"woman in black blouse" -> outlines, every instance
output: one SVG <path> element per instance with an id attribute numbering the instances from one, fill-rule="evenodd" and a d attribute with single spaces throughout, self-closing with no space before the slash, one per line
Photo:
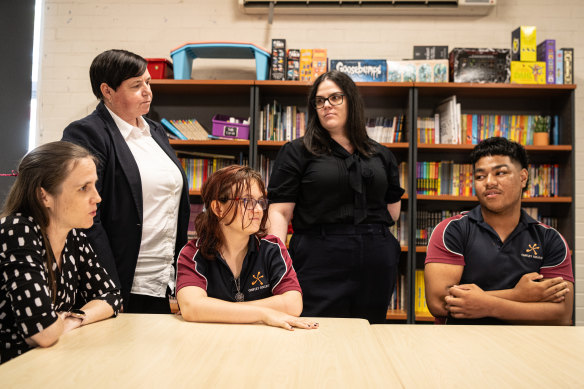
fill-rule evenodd
<path id="1" fill-rule="evenodd" d="M 308 96 L 308 122 L 306 135 L 283 146 L 275 162 L 268 186 L 270 232 L 285 241 L 288 223 L 292 220 L 294 234 L 290 243 L 290 253 L 303 292 L 304 316 L 358 317 L 367 319 L 374 324 L 384 322 L 390 296 L 395 284 L 400 245 L 388 229 L 399 216 L 403 191 L 399 184 L 399 174 L 395 157 L 390 151 L 368 137 L 365 129 L 364 106 L 356 85 L 345 73 L 331 71 L 320 76 L 314 83 Z"/>
<path id="2" fill-rule="evenodd" d="M 7 198 L 0 220 L 0 309 L 0 364 L 37 346 L 46 347 L 53 345 L 61 335 L 80 326 L 92 323 L 116 315 L 121 305 L 121 294 L 105 270 L 99 263 L 84 233 L 75 228 L 89 228 L 92 224 L 100 197 L 95 187 L 97 178 L 95 159 L 86 149 L 68 142 L 53 142 L 38 147 L 25 156 L 19 166 L 17 178 Z"/>

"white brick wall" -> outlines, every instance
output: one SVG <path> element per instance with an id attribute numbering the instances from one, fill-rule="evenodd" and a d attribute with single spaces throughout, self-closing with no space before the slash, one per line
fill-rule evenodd
<path id="1" fill-rule="evenodd" d="M 98 53 L 111 48 L 123 48 L 140 54 L 145 57 L 169 57 L 170 50 L 188 41 L 248 41 L 269 49 L 272 38 L 286 38 L 288 47 L 307 48 L 327 47 L 330 58 L 385 58 L 396 59 L 411 58 L 413 44 L 439 45 L 447 44 L 451 47 L 510 47 L 510 32 L 519 25 L 537 25 L 538 42 L 546 38 L 555 38 L 559 47 L 575 47 L 575 82 L 581 85 L 584 76 L 584 3 L 580 0 L 499 0 L 496 9 L 487 17 L 424 17 L 289 15 L 275 15 L 273 25 L 268 25 L 266 16 L 245 15 L 238 10 L 236 0 L 45 0 L 40 82 L 39 87 L 39 127 L 37 144 L 60 139 L 62 130 L 68 123 L 90 113 L 96 104 L 89 85 L 88 70 L 91 61 Z M 575 257 L 581 259 L 584 254 L 584 178 L 576 177 L 576 240 Z M 580 86 L 576 93 L 576 172 L 584 169 L 584 136 L 578 130 L 583 128 L 584 89 Z M 223 78 L 254 77 L 253 64 L 245 71 L 233 74 L 223 64 L 210 61 L 197 67 L 197 77 Z M 576 323 L 584 325 L 584 293 L 581 288 L 577 291 Z M 577 285 L 584 285 L 584 260 L 578 260 L 576 266 Z"/>

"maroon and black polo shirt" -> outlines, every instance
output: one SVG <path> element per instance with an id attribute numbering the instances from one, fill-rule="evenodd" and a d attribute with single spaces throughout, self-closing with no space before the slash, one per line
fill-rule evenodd
<path id="1" fill-rule="evenodd" d="M 471 210 L 444 220 L 433 230 L 428 246 L 425 263 L 436 262 L 464 266 L 460 284 L 475 284 L 487 291 L 509 289 L 513 288 L 524 274 L 537 271 L 546 278 L 561 277 L 567 281 L 574 282 L 570 250 L 565 240 L 558 231 L 532 218 L 522 210 L 519 223 L 503 243 L 494 229 L 483 220 L 480 205 Z"/>
<path id="2" fill-rule="evenodd" d="M 261 238 L 252 235 L 249 240 L 248 251 L 244 259 L 240 276 L 240 289 L 244 296 L 244 301 L 249 301 L 261 299 L 284 293 L 291 290 L 301 291 L 291 259 L 285 246 L 280 239 L 272 235 Z M 233 275 L 224 259 L 217 253 L 214 260 L 205 259 L 199 251 L 197 244 L 199 240 L 192 240 L 180 251 L 177 267 L 177 292 L 182 288 L 188 286 L 197 286 L 206 291 L 208 296 L 222 300 L 236 302 L 235 297 L 237 290 Z"/>

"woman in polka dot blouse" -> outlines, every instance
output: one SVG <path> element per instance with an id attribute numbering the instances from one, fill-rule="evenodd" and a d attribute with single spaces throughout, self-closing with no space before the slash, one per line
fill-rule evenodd
<path id="1" fill-rule="evenodd" d="M 17 178 L 9 194 L 0 218 L 0 364 L 37 346 L 46 347 L 54 345 L 62 334 L 78 327 L 116 315 L 121 304 L 121 295 L 103 267 L 99 265 L 95 254 L 83 232 L 76 230 L 89 228 L 93 223 L 97 205 L 101 200 L 95 186 L 97 178 L 95 158 L 84 148 L 67 142 L 53 142 L 38 147 L 25 156 L 20 164 Z"/>

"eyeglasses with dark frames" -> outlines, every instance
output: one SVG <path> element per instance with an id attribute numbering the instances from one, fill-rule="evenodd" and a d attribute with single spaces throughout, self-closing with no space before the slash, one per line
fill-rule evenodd
<path id="1" fill-rule="evenodd" d="M 266 210 L 268 207 L 268 203 L 266 199 L 264 198 L 257 199 L 257 200 L 253 198 L 241 198 L 236 198 L 226 199 L 224 200 L 229 200 L 238 201 L 243 204 L 244 208 L 248 210 L 254 210 L 258 204 L 259 204 L 262 210 Z"/>
<path id="2" fill-rule="evenodd" d="M 326 98 L 318 96 L 314 98 L 313 105 L 316 109 L 320 109 L 324 107 L 326 101 L 328 101 L 331 106 L 337 106 L 342 104 L 343 100 L 344 94 L 334 94 Z"/>

